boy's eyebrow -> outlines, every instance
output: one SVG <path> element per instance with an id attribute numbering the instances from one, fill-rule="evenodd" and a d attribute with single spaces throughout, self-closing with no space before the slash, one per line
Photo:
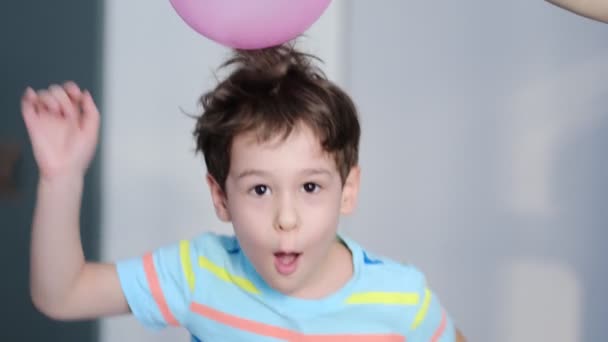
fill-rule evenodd
<path id="1" fill-rule="evenodd" d="M 309 175 L 320 175 L 318 174 L 330 176 L 333 174 L 330 171 L 324 168 L 313 168 L 309 169 L 306 169 L 302 171 L 302 174 Z"/>
<path id="2" fill-rule="evenodd" d="M 269 172 L 261 170 L 251 169 L 247 169 L 241 172 L 237 175 L 237 179 L 241 179 L 245 177 L 252 176 L 265 176 L 269 174 Z"/>
<path id="3" fill-rule="evenodd" d="M 270 172 L 262 170 L 256 169 L 246 169 L 241 172 L 237 175 L 237 179 L 241 179 L 250 176 L 269 176 Z M 301 174 L 308 176 L 317 175 L 324 175 L 331 176 L 332 174 L 330 171 L 324 168 L 311 168 L 307 169 L 301 170 Z"/>

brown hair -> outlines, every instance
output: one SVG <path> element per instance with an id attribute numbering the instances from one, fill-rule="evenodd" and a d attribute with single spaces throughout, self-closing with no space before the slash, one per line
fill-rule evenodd
<path id="1" fill-rule="evenodd" d="M 279 134 L 286 139 L 298 124 L 306 124 L 320 140 L 322 148 L 333 156 L 343 183 L 351 168 L 357 164 L 360 134 L 360 126 L 355 106 L 349 96 L 337 86 L 326 78 L 323 72 L 312 63 L 316 57 L 295 50 L 291 44 L 258 50 L 238 51 L 221 67 L 233 66 L 234 70 L 211 91 L 203 95 L 200 100 L 204 112 L 197 119 L 194 135 L 197 145 L 195 150 L 203 153 L 208 171 L 223 189 L 230 167 L 230 156 L 232 139 L 239 134 L 247 132 L 255 132 L 262 143 Z"/>

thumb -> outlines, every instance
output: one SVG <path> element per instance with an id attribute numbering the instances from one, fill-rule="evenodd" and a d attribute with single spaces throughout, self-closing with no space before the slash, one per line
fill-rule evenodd
<path id="1" fill-rule="evenodd" d="M 34 91 L 28 86 L 21 100 L 21 111 L 23 119 L 30 136 L 34 135 L 33 133 L 38 122 L 38 115 L 35 108 L 35 101 L 37 101 L 36 95 Z"/>
<path id="2" fill-rule="evenodd" d="M 92 133 L 96 134 L 99 126 L 99 117 L 100 115 L 97 107 L 89 91 L 85 90 L 83 94 L 81 103 L 82 111 L 81 126 L 82 130 L 88 133 Z"/>

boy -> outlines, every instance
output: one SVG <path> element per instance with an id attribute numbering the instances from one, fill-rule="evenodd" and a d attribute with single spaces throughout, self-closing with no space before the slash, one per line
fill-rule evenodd
<path id="1" fill-rule="evenodd" d="M 142 257 L 111 264 L 85 263 L 79 237 L 78 216 L 83 177 L 95 150 L 99 125 L 99 114 L 90 94 L 71 82 L 37 92 L 27 89 L 22 102 L 22 112 L 40 171 L 38 198 L 33 221 L 31 265 L 31 292 L 33 301 L 40 311 L 55 319 L 83 319 L 131 312 L 147 327 L 183 326 L 191 333 L 193 341 L 410 341 L 455 341 L 456 332 L 450 318 L 426 285 L 423 275 L 412 267 L 374 256 L 337 232 L 339 216 L 354 211 L 359 185 L 358 150 L 360 131 L 356 110 L 348 95 L 324 77 L 307 56 L 286 45 L 258 51 L 239 52 L 225 64 L 235 68 L 233 72 L 212 91 L 202 97 L 203 114 L 197 120 L 195 135 L 198 150 L 204 154 L 208 172 L 207 180 L 217 216 L 233 225 L 236 236 L 222 236 L 206 233 L 192 240 L 161 248 Z"/>

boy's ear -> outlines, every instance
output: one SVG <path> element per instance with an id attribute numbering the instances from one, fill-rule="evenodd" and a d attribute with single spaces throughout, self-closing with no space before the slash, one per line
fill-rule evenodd
<path id="1" fill-rule="evenodd" d="M 350 171 L 345 181 L 342 192 L 341 209 L 341 213 L 345 215 L 351 214 L 355 210 L 357 203 L 360 184 L 360 166 L 353 166 Z"/>
<path id="2" fill-rule="evenodd" d="M 231 218 L 227 206 L 227 198 L 224 191 L 217 182 L 212 175 L 208 174 L 206 176 L 207 183 L 210 189 L 212 199 L 216 214 L 219 219 L 224 222 L 230 222 Z"/>

